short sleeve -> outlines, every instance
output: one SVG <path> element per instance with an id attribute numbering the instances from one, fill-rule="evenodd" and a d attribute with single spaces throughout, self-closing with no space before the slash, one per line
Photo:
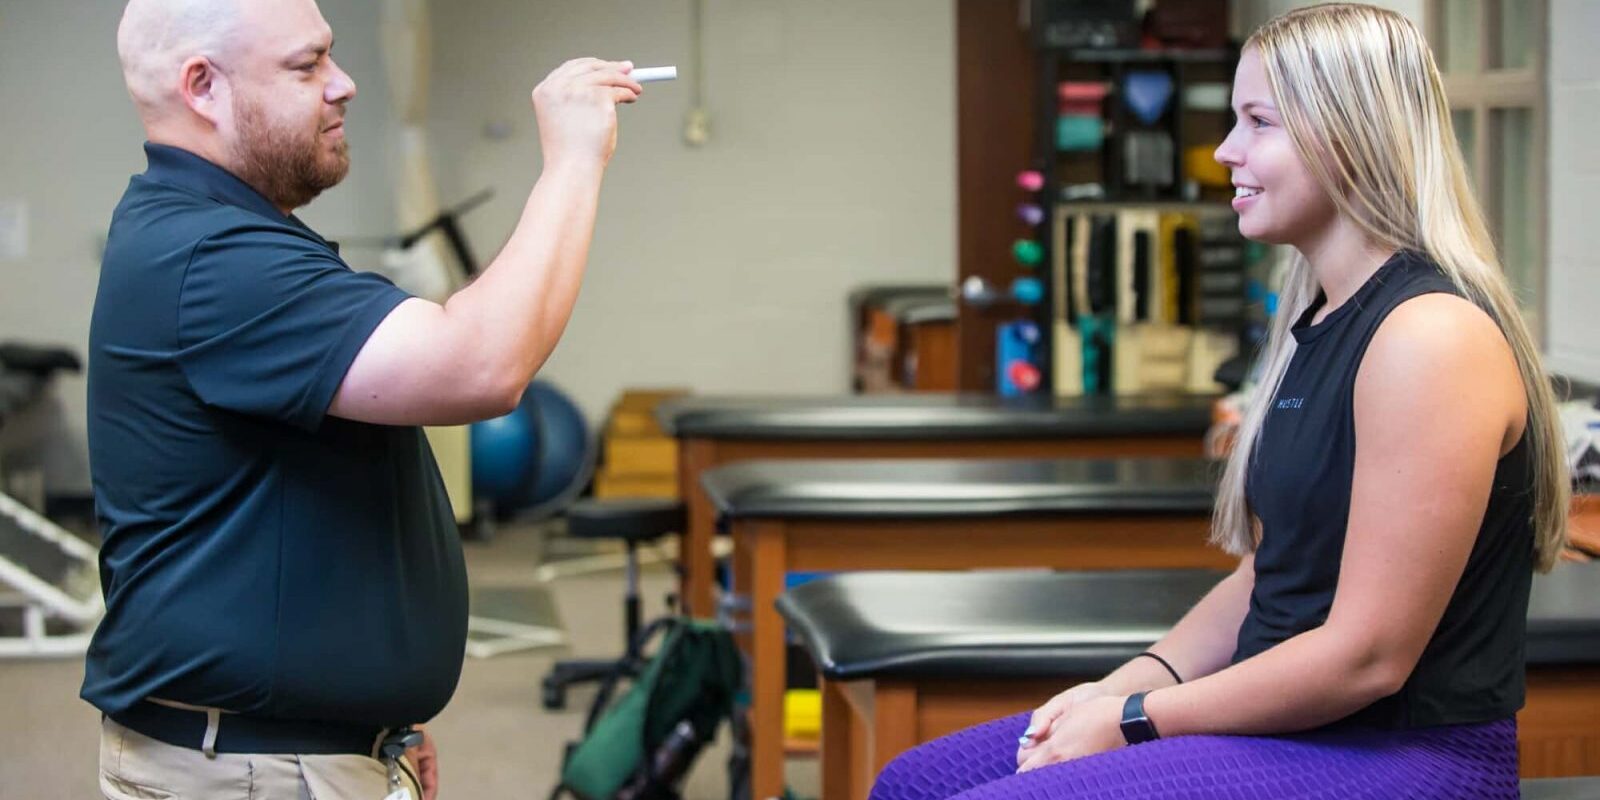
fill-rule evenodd
<path id="1" fill-rule="evenodd" d="M 178 365 L 203 403 L 232 411 L 277 420 L 314 431 L 320 424 L 352 361 L 377 325 L 409 295 L 379 275 L 352 271 L 323 243 L 292 229 L 270 226 L 245 226 L 215 234 L 197 244 L 184 276 L 177 309 Z"/>

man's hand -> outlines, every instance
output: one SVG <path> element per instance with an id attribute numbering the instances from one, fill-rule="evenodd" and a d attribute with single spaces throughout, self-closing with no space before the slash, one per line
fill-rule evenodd
<path id="1" fill-rule="evenodd" d="M 1126 698 L 1114 696 L 1102 696 L 1075 704 L 1066 714 L 1056 719 L 1047 738 L 1036 745 L 1019 751 L 1018 768 L 1019 773 L 1119 748 L 1127 744 L 1120 729 L 1121 711 Z"/>
<path id="2" fill-rule="evenodd" d="M 643 91 L 642 86 L 628 76 L 632 68 L 632 62 L 612 62 L 588 57 L 567 62 L 550 73 L 532 92 L 545 167 L 571 160 L 597 160 L 603 165 L 608 163 L 616 147 L 617 133 L 616 104 L 634 102 Z"/>
<path id="3" fill-rule="evenodd" d="M 420 726 L 415 727 L 423 736 L 423 743 L 406 751 L 406 757 L 415 767 L 423 795 L 422 800 L 436 800 L 438 793 L 439 776 L 437 751 L 434 741 L 429 733 Z"/>

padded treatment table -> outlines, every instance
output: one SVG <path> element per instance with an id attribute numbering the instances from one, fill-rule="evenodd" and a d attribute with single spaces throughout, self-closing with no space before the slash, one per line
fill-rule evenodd
<path id="1" fill-rule="evenodd" d="M 20 416 L 44 394 L 53 375 L 58 372 L 80 372 L 82 367 L 80 360 L 72 351 L 62 348 L 6 341 L 0 343 L 0 429 L 5 428 L 8 422 Z"/>
<path id="2" fill-rule="evenodd" d="M 835 458 L 1074 458 L 1130 456 L 1203 456 L 1203 438 L 1210 424 L 1214 396 L 1170 395 L 1163 396 L 1005 399 L 989 395 L 923 393 L 911 395 L 776 397 L 684 397 L 660 404 L 656 413 L 663 430 L 679 441 L 679 487 L 689 515 L 679 551 L 684 570 L 683 603 L 692 615 L 713 615 L 713 542 L 716 515 L 701 487 L 701 474 L 719 465 L 748 460 Z"/>
<path id="3" fill-rule="evenodd" d="M 957 353 L 958 347 L 956 325 L 958 310 L 955 300 L 945 297 L 936 299 L 895 299 L 884 304 L 884 311 L 893 317 L 899 330 L 891 373 L 899 377 L 904 388 L 911 391 L 954 391 L 957 387 Z"/>
<path id="4" fill-rule="evenodd" d="M 702 486 L 734 541 L 734 597 L 749 600 L 750 627 L 738 637 L 751 662 L 752 797 L 781 794 L 783 754 L 783 693 L 786 685 L 785 634 L 774 604 L 790 571 L 915 569 L 946 570 L 978 567 L 1099 569 L 1233 567 L 1237 560 L 1207 544 L 1218 464 L 1194 458 L 983 460 L 836 460 L 734 463 L 705 473 Z"/>
<path id="5" fill-rule="evenodd" d="M 865 573 L 836 576 L 798 586 L 781 597 L 777 608 L 814 659 L 823 682 L 822 749 L 823 797 L 864 798 L 872 780 L 891 758 L 915 745 L 983 721 L 1035 708 L 1056 693 L 1076 683 L 1096 679 L 1153 643 L 1225 573 L 1189 570 L 1108 573 Z M 1522 774 L 1525 778 L 1600 774 L 1600 624 L 1600 564 L 1565 564 L 1535 581 L 1528 620 L 1526 705 L 1518 717 Z M 1585 796 L 1555 793 L 1545 797 Z"/>
<path id="6" fill-rule="evenodd" d="M 0 427 L 3 427 L 8 419 L 17 414 L 39 396 L 47 382 L 46 378 L 30 373 L 10 371 L 0 366 Z"/>
<path id="7" fill-rule="evenodd" d="M 15 342 L 0 342 L 0 427 L 10 417 L 17 415 L 42 394 L 50 379 L 57 372 L 81 372 L 81 362 L 72 351 L 56 347 L 32 345 Z"/>

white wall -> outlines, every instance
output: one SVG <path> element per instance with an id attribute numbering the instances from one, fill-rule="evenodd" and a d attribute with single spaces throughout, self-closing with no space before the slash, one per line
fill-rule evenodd
<path id="1" fill-rule="evenodd" d="M 586 289 L 568 334 L 544 374 L 572 391 L 596 419 L 619 389 L 632 384 L 685 385 L 701 391 L 841 391 L 846 387 L 847 347 L 842 308 L 846 290 L 865 281 L 949 281 L 955 273 L 954 4 L 924 0 L 708 0 L 705 40 L 706 94 L 714 131 L 709 147 L 689 150 L 679 139 L 689 93 L 688 80 L 654 85 L 643 103 L 624 110 L 621 146 L 608 176 Z M 129 176 L 143 169 L 141 129 L 122 86 L 113 43 L 123 0 L 0 0 L 0 202 L 26 202 L 31 220 L 28 257 L 0 264 L 0 337 L 56 342 L 85 351 L 103 233 Z M 468 219 L 469 235 L 485 259 L 503 242 L 538 171 L 537 137 L 528 98 L 538 79 L 565 58 L 588 54 L 689 67 L 687 0 L 435 0 L 432 130 L 440 185 L 447 202 L 492 185 L 499 196 Z M 361 88 L 349 115 L 354 164 L 349 178 L 301 214 L 330 238 L 381 236 L 391 230 L 390 115 L 378 40 L 378 4 L 364 0 L 320 0 L 338 39 L 336 56 Z M 8 440 L 28 433 L 10 464 L 41 463 L 53 492 L 87 491 L 83 381 L 67 377 L 42 410 L 8 430 Z M 372 249 L 348 248 L 345 254 L 358 269 L 378 258 Z M 492 140 L 482 133 L 491 121 L 510 124 L 510 138 Z"/>
<path id="2" fill-rule="evenodd" d="M 1600 3 L 1593 0 L 1551 0 L 1551 47 L 1549 55 L 1549 225 L 1547 304 L 1547 361 L 1552 370 L 1591 382 L 1600 383 L 1600 261 L 1600 226 L 1596 226 L 1595 199 L 1600 196 L 1600 155 L 1594 144 L 1594 132 L 1600 128 L 1600 51 L 1593 44 L 1600 31 Z"/>
<path id="3" fill-rule="evenodd" d="M 1276 16 L 1297 8 L 1320 4 L 1327 0 L 1235 0 L 1232 8 L 1235 32 L 1242 38 L 1248 36 L 1256 27 Z M 1418 24 L 1422 24 L 1425 0 L 1363 0 L 1371 4 L 1402 13 Z"/>
<path id="4" fill-rule="evenodd" d="M 131 175 L 144 170 L 143 132 L 123 86 L 115 50 L 115 34 L 124 0 L 0 0 L 0 183 L 0 203 L 25 202 L 29 212 L 29 251 L 24 259 L 0 260 L 0 338 L 62 344 L 86 356 L 89 319 L 98 278 L 100 250 L 112 211 Z M 392 216 L 387 166 L 389 114 L 377 38 L 378 5 L 367 0 L 322 0 L 323 12 L 338 35 L 337 58 L 357 78 L 359 95 L 348 116 L 354 164 L 348 180 L 305 210 L 303 218 L 331 237 L 386 233 Z M 7 457 L 10 466 L 42 465 L 50 491 L 73 493 L 88 491 L 83 379 L 79 376 L 60 380 L 47 404 L 7 428 L 7 441 L 19 448 Z"/>
<path id="5" fill-rule="evenodd" d="M 870 281 L 952 281 L 955 274 L 955 76 L 953 3 L 924 0 L 706 0 L 705 100 L 712 117 L 712 141 L 700 150 L 683 145 L 680 133 L 690 97 L 688 0 L 452 0 L 435 0 L 430 128 L 442 197 L 448 203 L 493 186 L 497 198 L 468 217 L 467 229 L 481 259 L 490 259 L 511 229 L 540 166 L 529 94 L 540 78 L 566 58 L 588 55 L 680 66 L 680 81 L 648 86 L 642 102 L 623 109 L 619 149 L 607 177 L 585 288 L 568 332 L 542 375 L 572 392 L 595 420 L 624 386 L 681 384 L 702 392 L 845 392 L 849 353 L 842 306 L 849 288 Z M 483 134 L 490 123 L 509 124 L 511 137 L 496 142 Z"/>
<path id="6" fill-rule="evenodd" d="M 114 44 L 119 4 L 110 0 L 46 3 L 6 0 L 0 7 L 0 93 L 5 111 L 0 126 L 0 203 L 26 206 L 28 251 L 21 259 L 0 259 L 0 338 L 63 344 L 85 353 L 89 316 L 97 277 L 100 245 L 112 210 L 129 175 L 141 168 L 141 132 L 120 81 Z M 88 485 L 83 442 L 83 378 L 62 378 L 50 403 L 8 427 L 6 437 L 24 449 L 9 459 L 12 464 L 44 461 L 54 482 L 76 490 Z"/>

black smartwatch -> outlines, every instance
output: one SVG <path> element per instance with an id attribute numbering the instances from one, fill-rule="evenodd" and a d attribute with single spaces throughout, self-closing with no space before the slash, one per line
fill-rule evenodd
<path id="1" fill-rule="evenodd" d="M 1158 739 L 1159 735 L 1153 723 L 1145 713 L 1144 707 L 1145 691 L 1129 695 L 1124 704 L 1120 726 L 1121 731 L 1127 743 L 1131 745 L 1138 744 Z"/>

